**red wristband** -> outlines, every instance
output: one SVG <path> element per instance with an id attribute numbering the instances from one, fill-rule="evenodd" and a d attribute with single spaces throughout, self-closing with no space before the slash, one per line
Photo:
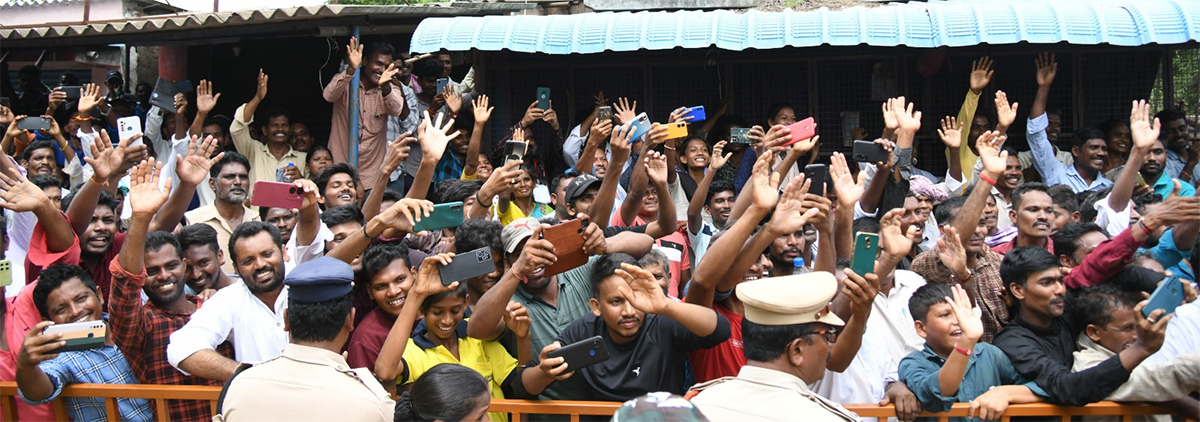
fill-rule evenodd
<path id="1" fill-rule="evenodd" d="M 954 350 L 964 355 L 970 357 L 973 353 L 973 349 L 970 350 L 961 348 L 957 343 L 956 345 L 955 343 Z"/>
<path id="2" fill-rule="evenodd" d="M 1139 225 L 1143 233 L 1148 236 L 1152 234 L 1153 234 L 1153 230 L 1152 230 L 1145 224 L 1143 220 L 1139 219 L 1138 221 L 1138 225 Z"/>
<path id="3" fill-rule="evenodd" d="M 996 181 L 988 177 L 983 173 L 982 172 L 978 174 L 980 179 L 993 185 L 993 186 L 998 185 Z"/>

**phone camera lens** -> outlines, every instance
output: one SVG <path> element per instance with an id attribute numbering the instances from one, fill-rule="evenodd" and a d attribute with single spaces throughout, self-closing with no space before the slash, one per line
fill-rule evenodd
<path id="1" fill-rule="evenodd" d="M 291 194 L 295 194 L 298 193 L 297 190 L 297 188 L 293 187 L 289 189 L 289 191 Z"/>

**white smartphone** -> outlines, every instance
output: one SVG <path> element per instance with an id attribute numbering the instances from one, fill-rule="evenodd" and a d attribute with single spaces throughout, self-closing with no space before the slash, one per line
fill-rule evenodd
<path id="1" fill-rule="evenodd" d="M 135 135 L 143 134 L 141 122 L 139 116 L 128 116 L 130 117 L 118 118 L 117 123 L 119 140 L 112 140 L 115 142 L 129 138 Z M 142 139 L 138 138 L 129 144 L 130 147 L 144 144 L 143 143 Z"/>
<path id="2" fill-rule="evenodd" d="M 59 324 L 48 326 L 43 330 L 43 334 L 54 334 L 59 333 L 63 334 L 62 340 L 66 343 L 63 347 L 56 349 L 51 353 L 58 353 L 66 351 L 72 351 L 89 349 L 103 347 L 107 333 L 105 321 L 100 320 L 75 323 Z"/>

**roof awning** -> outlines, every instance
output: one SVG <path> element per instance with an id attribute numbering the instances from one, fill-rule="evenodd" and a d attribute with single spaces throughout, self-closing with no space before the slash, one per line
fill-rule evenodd
<path id="1" fill-rule="evenodd" d="M 1058 1 L 1002 0 L 977 1 L 955 0 L 945 1 L 894 3 L 877 7 L 856 7 L 840 10 L 764 12 L 700 11 L 622 13 L 591 13 L 570 15 L 431 18 L 423 20 L 412 37 L 411 51 L 433 51 L 443 48 L 453 51 L 477 50 L 552 54 L 595 53 L 610 51 L 663 50 L 677 48 L 707 48 L 711 46 L 728 50 L 765 49 L 823 46 L 903 46 L 925 48 L 987 44 L 1039 43 L 1104 44 L 1128 46 L 1151 44 L 1176 44 L 1200 40 L 1200 1 L 1178 0 L 1147 1 L 1143 0 Z"/>

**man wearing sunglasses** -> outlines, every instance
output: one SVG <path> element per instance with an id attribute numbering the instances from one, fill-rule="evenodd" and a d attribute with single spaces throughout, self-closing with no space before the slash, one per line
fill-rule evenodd
<path id="1" fill-rule="evenodd" d="M 694 386 L 689 394 L 692 402 L 711 420 L 793 420 L 801 414 L 806 420 L 823 421 L 858 421 L 857 415 L 810 391 L 808 387 L 823 377 L 830 352 L 844 322 L 829 309 L 838 286 L 836 279 L 830 273 L 816 272 L 795 276 L 767 278 L 741 283 L 736 290 L 737 297 L 743 302 L 745 313 L 742 323 L 742 339 L 747 362 L 736 377 L 725 377 Z"/>

